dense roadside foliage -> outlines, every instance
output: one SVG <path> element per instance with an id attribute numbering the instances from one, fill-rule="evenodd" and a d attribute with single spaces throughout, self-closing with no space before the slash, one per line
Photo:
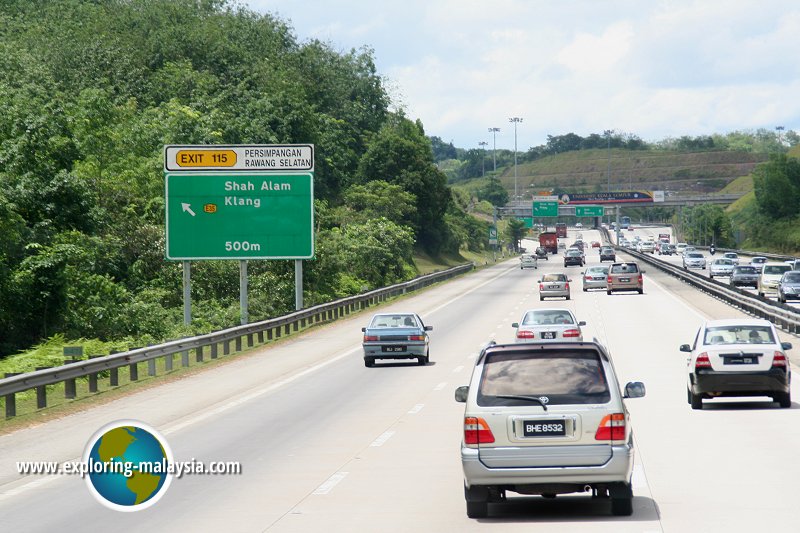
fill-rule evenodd
<path id="1" fill-rule="evenodd" d="M 221 261 L 197 262 L 193 267 L 193 325 L 182 327 L 180 264 L 164 260 L 163 144 L 222 144 L 313 143 L 316 147 L 316 260 L 305 263 L 307 305 L 389 284 L 416 275 L 411 253 L 417 248 L 433 255 L 483 247 L 487 224 L 465 215 L 463 202 L 454 201 L 443 173 L 435 167 L 431 143 L 420 125 L 389 109 L 391 102 L 368 48 L 343 53 L 320 41 L 298 42 L 287 23 L 272 15 L 260 15 L 221 0 L 0 0 L 0 357 L 54 336 L 146 343 L 238 324 L 238 264 Z M 293 308 L 293 264 L 288 261 L 250 262 L 250 320 L 283 314 Z"/>

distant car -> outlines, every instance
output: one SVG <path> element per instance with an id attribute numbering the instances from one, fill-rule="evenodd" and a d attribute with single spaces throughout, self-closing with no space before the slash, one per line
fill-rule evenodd
<path id="1" fill-rule="evenodd" d="M 566 244 L 563 242 L 559 242 L 557 246 L 558 251 L 560 252 L 564 250 L 566 250 Z"/>
<path id="2" fill-rule="evenodd" d="M 757 288 L 760 272 L 760 268 L 750 265 L 738 265 L 733 268 L 730 277 L 729 282 L 731 286 L 740 287 L 750 287 Z"/>
<path id="3" fill-rule="evenodd" d="M 544 259 L 549 261 L 549 259 L 548 254 L 546 249 L 540 246 L 536 248 L 535 253 L 538 259 Z"/>
<path id="4" fill-rule="evenodd" d="M 591 247 L 594 248 L 600 248 L 601 246 L 600 242 L 598 241 L 592 241 L 591 243 Z"/>
<path id="5" fill-rule="evenodd" d="M 543 301 L 547 297 L 563 297 L 568 301 L 570 298 L 570 280 L 565 273 L 552 273 L 550 274 L 545 274 L 539 281 L 539 293 L 540 301 Z"/>
<path id="6" fill-rule="evenodd" d="M 607 261 L 615 262 L 616 258 L 615 252 L 614 248 L 610 247 L 611 246 L 601 247 L 600 254 L 600 262 Z"/>
<path id="7" fill-rule="evenodd" d="M 615 291 L 636 291 L 640 294 L 643 294 L 643 273 L 635 262 L 630 262 L 626 263 L 613 263 L 609 269 L 607 280 L 607 294 L 610 295 Z"/>
<path id="8" fill-rule="evenodd" d="M 520 257 L 520 269 L 531 268 L 538 269 L 538 264 L 537 257 L 532 254 L 522 254 Z"/>
<path id="9" fill-rule="evenodd" d="M 642 253 L 649 253 L 653 254 L 655 250 L 655 241 L 641 241 L 639 245 L 638 250 Z"/>
<path id="10" fill-rule="evenodd" d="M 779 302 L 785 303 L 790 299 L 800 299 L 800 271 L 795 270 L 784 273 L 780 281 L 779 281 L 777 289 Z"/>
<path id="11" fill-rule="evenodd" d="M 757 289 L 759 296 L 767 296 L 773 294 L 777 294 L 778 285 L 782 277 L 785 272 L 791 271 L 791 267 L 784 263 L 764 263 L 759 279 Z"/>
<path id="12" fill-rule="evenodd" d="M 578 321 L 570 310 L 554 308 L 528 310 L 524 313 L 521 321 L 512 323 L 512 327 L 516 328 L 515 338 L 517 342 L 546 342 L 583 341 L 581 326 L 586 325 L 585 321 Z"/>
<path id="13" fill-rule="evenodd" d="M 368 326 L 362 328 L 363 336 L 363 354 L 365 366 L 372 367 L 377 359 L 416 359 L 419 365 L 426 365 L 429 361 L 429 337 L 427 332 L 432 330 L 433 326 L 426 326 L 418 315 L 414 313 L 381 313 L 373 316 Z"/>
<path id="14" fill-rule="evenodd" d="M 738 265 L 740 261 L 738 254 L 734 252 L 725 252 L 722 257 L 726 259 L 731 259 L 729 260 L 733 261 L 734 265 Z"/>
<path id="15" fill-rule="evenodd" d="M 479 354 L 468 385 L 456 388 L 454 400 L 465 403 L 461 456 L 467 517 L 476 519 L 485 518 L 489 513 L 491 504 L 500 505 L 515 498 L 506 498 L 507 492 L 548 497 L 574 492 L 606 496 L 612 515 L 629 516 L 633 511 L 633 491 L 634 447 L 630 417 L 623 399 L 645 397 L 645 386 L 640 382 L 628 382 L 622 393 L 611 357 L 605 347 L 595 342 L 546 343 L 490 345 Z M 565 498 L 563 504 L 568 505 L 571 499 Z"/>
<path id="16" fill-rule="evenodd" d="M 684 344 L 679 347 L 681 351 L 690 353 L 687 370 L 687 400 L 693 409 L 703 409 L 703 398 L 716 398 L 722 396 L 769 396 L 783 408 L 791 407 L 790 385 L 791 372 L 785 351 L 793 348 L 790 343 L 780 341 L 777 331 L 769 321 L 761 319 L 726 319 L 705 322 L 694 337 L 694 344 Z"/>
<path id="17" fill-rule="evenodd" d="M 693 246 L 689 246 L 687 245 L 684 249 L 683 254 L 685 257 L 688 253 L 693 252 L 697 252 L 696 248 Z"/>
<path id="18" fill-rule="evenodd" d="M 676 253 L 675 250 L 675 245 L 668 243 L 662 243 L 660 247 L 659 248 L 659 254 L 662 255 L 668 255 L 670 256 Z"/>
<path id="19" fill-rule="evenodd" d="M 576 228 L 582 228 L 583 226 L 583 224 L 581 222 L 577 222 L 575 225 Z"/>
<path id="20" fill-rule="evenodd" d="M 715 276 L 722 277 L 728 277 L 732 272 L 735 265 L 732 260 L 724 258 L 717 258 L 712 261 L 708 268 L 709 272 L 709 277 L 713 279 Z"/>
<path id="21" fill-rule="evenodd" d="M 686 252 L 683 257 L 683 268 L 688 270 L 690 268 L 706 269 L 706 258 L 702 253 L 698 252 Z"/>
<path id="22" fill-rule="evenodd" d="M 580 250 L 576 248 L 570 248 L 565 252 L 564 257 L 564 265 L 565 267 L 573 265 L 582 266 L 584 265 L 584 257 Z"/>
<path id="23" fill-rule="evenodd" d="M 768 262 L 768 258 L 763 256 L 755 256 L 750 258 L 750 265 L 754 266 L 758 268 L 760 272 L 763 267 L 764 264 Z"/>
<path id="24" fill-rule="evenodd" d="M 607 277 L 609 269 L 607 266 L 590 266 L 582 274 L 582 288 L 585 293 L 589 289 L 607 289 Z"/>
<path id="25" fill-rule="evenodd" d="M 675 250 L 677 254 L 683 254 L 684 251 L 687 246 L 687 244 L 682 242 L 680 242 L 675 245 Z"/>

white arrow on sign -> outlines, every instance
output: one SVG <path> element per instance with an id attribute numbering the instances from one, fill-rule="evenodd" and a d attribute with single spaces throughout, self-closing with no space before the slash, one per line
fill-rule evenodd
<path id="1" fill-rule="evenodd" d="M 192 216 L 196 216 L 196 215 L 191 208 L 191 204 L 187 203 L 182 203 L 182 208 L 184 212 L 188 212 Z"/>

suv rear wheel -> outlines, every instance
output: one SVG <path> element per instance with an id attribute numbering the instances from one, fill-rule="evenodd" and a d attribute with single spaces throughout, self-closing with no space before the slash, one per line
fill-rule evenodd
<path id="1" fill-rule="evenodd" d="M 702 397 L 691 392 L 691 390 L 687 389 L 690 404 L 693 410 L 702 410 L 703 407 L 702 402 Z"/>
<path id="2" fill-rule="evenodd" d="M 792 403 L 791 400 L 791 392 L 782 393 L 776 394 L 773 398 L 774 401 L 778 402 L 781 408 L 790 408 Z"/>
<path id="3" fill-rule="evenodd" d="M 610 487 L 609 491 L 611 498 L 611 511 L 614 516 L 630 516 L 633 511 L 632 501 L 633 497 L 632 489 L 630 484 L 618 484 Z"/>
<path id="4" fill-rule="evenodd" d="M 470 518 L 485 518 L 488 514 L 488 508 L 489 494 L 488 487 L 475 486 L 468 488 L 465 485 L 464 492 L 466 503 L 467 516 Z"/>

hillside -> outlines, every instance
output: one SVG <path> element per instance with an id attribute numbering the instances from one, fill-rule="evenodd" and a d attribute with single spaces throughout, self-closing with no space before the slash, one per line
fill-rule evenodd
<path id="1" fill-rule="evenodd" d="M 610 165 L 611 190 L 627 190 L 632 189 L 707 192 L 720 190 L 739 177 L 749 175 L 757 164 L 768 159 L 768 154 L 729 151 L 691 152 L 652 150 L 633 150 L 611 149 L 609 165 L 609 151 L 595 149 L 569 152 L 519 164 L 517 170 L 517 183 L 519 194 L 529 196 L 532 191 L 553 188 L 582 192 L 606 190 L 608 182 L 608 170 Z M 514 185 L 514 165 L 499 169 L 499 177 L 504 187 L 513 195 Z M 471 189 L 475 186 L 464 183 L 465 188 Z"/>

